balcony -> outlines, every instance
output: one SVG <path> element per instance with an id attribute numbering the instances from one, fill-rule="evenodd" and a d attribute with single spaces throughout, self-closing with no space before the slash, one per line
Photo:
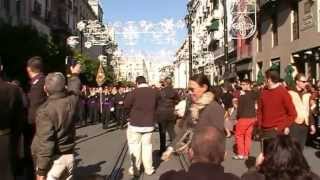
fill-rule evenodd
<path id="1" fill-rule="evenodd" d="M 46 14 L 45 18 L 45 22 L 47 23 L 51 23 L 50 22 L 52 18 L 52 14 L 49 10 Z"/>
<path id="2" fill-rule="evenodd" d="M 237 56 L 236 61 L 239 62 L 245 59 L 251 58 L 252 56 L 252 40 L 250 39 L 246 39 L 248 40 L 238 40 L 237 43 Z"/>
<path id="3" fill-rule="evenodd" d="M 219 24 L 219 19 L 212 18 L 214 19 L 211 20 L 211 24 L 210 25 L 206 27 L 208 32 L 212 32 L 217 31 L 219 30 L 219 26 L 220 22 Z"/>

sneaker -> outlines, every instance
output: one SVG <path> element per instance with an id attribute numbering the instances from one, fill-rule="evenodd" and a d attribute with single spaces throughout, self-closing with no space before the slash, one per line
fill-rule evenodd
<path id="1" fill-rule="evenodd" d="M 137 170 L 137 172 L 135 172 L 133 167 L 130 167 L 128 171 L 131 176 L 139 176 L 139 174 L 140 170 Z"/>
<path id="2" fill-rule="evenodd" d="M 149 171 L 145 170 L 145 174 L 149 176 L 153 175 L 155 172 L 155 170 L 151 170 Z"/>

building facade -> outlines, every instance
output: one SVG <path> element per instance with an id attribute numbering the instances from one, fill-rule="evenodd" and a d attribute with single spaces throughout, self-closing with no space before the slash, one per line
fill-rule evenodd
<path id="1" fill-rule="evenodd" d="M 77 23 L 81 20 L 99 20 L 102 24 L 103 11 L 98 0 L 28 0 L 0 0 L 0 20 L 5 23 L 15 26 L 24 25 L 28 25 L 33 27 L 41 33 L 46 35 L 50 39 L 54 36 L 55 41 L 64 44 L 68 36 L 75 35 L 81 36 L 81 33 L 77 29 Z M 104 54 L 104 47 L 93 47 L 89 49 L 84 48 L 85 38 L 81 38 L 81 41 L 79 51 L 81 51 L 86 55 L 93 59 L 97 59 L 100 54 Z"/>
<path id="2" fill-rule="evenodd" d="M 123 80 L 128 81 L 135 82 L 137 76 L 144 76 L 149 82 L 148 72 L 146 62 L 143 58 L 133 57 L 123 57 L 118 60 L 118 71 L 119 79 L 117 80 Z"/>
<path id="3" fill-rule="evenodd" d="M 173 62 L 174 68 L 174 88 L 187 88 L 187 85 L 189 77 L 189 56 L 188 58 L 189 52 L 189 48 L 188 39 L 185 39 L 182 45 L 178 50 L 175 55 L 175 61 Z"/>
<path id="4" fill-rule="evenodd" d="M 14 1 L 10 0 L 0 0 L 0 19 L 5 23 L 10 24 L 15 26 L 21 24 L 29 24 L 30 18 L 31 1 L 29 0 L 18 0 Z"/>
<path id="5" fill-rule="evenodd" d="M 259 4 L 260 8 L 258 20 L 258 28 L 257 32 L 250 42 L 251 44 L 251 57 L 249 53 L 247 60 L 247 69 L 253 69 L 252 79 L 257 80 L 257 74 L 260 70 L 265 71 L 273 65 L 277 67 L 281 73 L 281 77 L 285 77 L 290 66 L 297 70 L 297 72 L 304 73 L 314 82 L 319 79 L 320 73 L 319 58 L 320 50 L 320 0 L 310 0 L 290 1 L 290 3 L 284 0 L 279 0 L 275 2 L 266 0 L 260 0 Z"/>
<path id="6" fill-rule="evenodd" d="M 228 35 L 228 48 L 229 46 L 228 55 L 229 61 L 225 63 L 224 48 L 224 14 L 222 1 L 218 0 L 190 0 L 187 5 L 188 13 L 187 18 L 191 17 L 191 24 L 189 21 L 186 25 L 191 26 L 192 38 L 192 51 L 193 63 L 192 65 L 193 73 L 196 74 L 202 73 L 208 76 L 212 84 L 216 84 L 222 79 L 229 78 L 232 73 L 226 70 L 232 70 L 231 63 L 235 58 L 235 54 L 236 50 L 235 46 L 235 42 Z M 231 8 L 231 1 L 227 1 L 227 7 L 228 11 L 226 12 L 228 17 L 231 17 L 230 6 Z M 227 26 L 229 30 L 231 25 L 231 24 L 227 20 Z M 226 68 L 230 66 L 229 69 Z"/>

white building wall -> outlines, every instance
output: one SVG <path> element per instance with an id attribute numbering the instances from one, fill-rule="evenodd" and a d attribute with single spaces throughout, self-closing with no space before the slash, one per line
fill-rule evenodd
<path id="1" fill-rule="evenodd" d="M 187 60 L 183 60 L 185 61 L 180 61 L 179 63 L 175 64 L 174 75 L 174 88 L 187 88 L 188 84 L 188 78 L 189 80 L 188 73 L 189 65 Z"/>

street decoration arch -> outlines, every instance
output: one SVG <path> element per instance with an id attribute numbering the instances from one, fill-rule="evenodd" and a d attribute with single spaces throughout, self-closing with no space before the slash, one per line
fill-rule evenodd
<path id="1" fill-rule="evenodd" d="M 232 0 L 231 5 L 231 15 L 232 19 L 231 21 L 230 32 L 229 30 L 232 39 L 247 39 L 251 37 L 256 32 L 257 26 L 257 4 L 256 0 Z"/>

